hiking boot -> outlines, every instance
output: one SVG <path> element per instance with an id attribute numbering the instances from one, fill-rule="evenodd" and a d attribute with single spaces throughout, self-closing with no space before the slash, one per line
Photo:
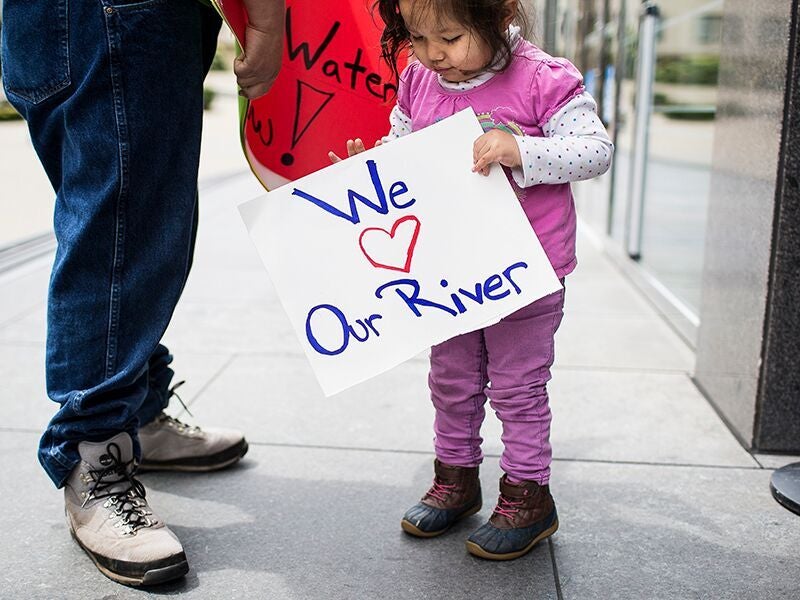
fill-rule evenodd
<path id="1" fill-rule="evenodd" d="M 135 468 L 131 437 L 126 433 L 121 433 L 106 441 L 97 443 L 81 442 L 77 448 L 82 460 L 73 470 L 64 487 L 66 517 L 72 536 L 93 561 L 100 571 L 114 581 L 132 586 L 157 584 L 181 577 L 188 572 L 188 564 L 182 546 L 176 537 L 152 511 L 146 500 L 144 487 L 134 476 Z"/>
<path id="2" fill-rule="evenodd" d="M 509 483 L 505 474 L 500 481 L 500 493 L 497 505 L 489 521 L 471 535 L 466 543 L 468 552 L 478 557 L 494 560 L 508 560 L 517 558 L 525 554 L 533 548 L 535 544 L 553 534 L 559 528 L 555 505 L 547 485 L 540 485 L 534 481 L 523 481 L 517 484 Z"/>
<path id="3" fill-rule="evenodd" d="M 478 476 L 478 467 L 469 468 L 447 465 L 436 459 L 434 463 L 435 474 L 433 485 L 418 503 L 406 512 L 401 522 L 402 529 L 409 534 L 419 537 L 432 537 L 442 534 L 457 521 L 481 510 L 482 500 L 480 482 Z"/>
<path id="4" fill-rule="evenodd" d="M 212 471 L 226 467 L 239 461 L 247 452 L 248 445 L 242 433 L 231 429 L 210 428 L 204 429 L 186 424 L 162 412 L 150 423 L 140 428 L 138 434 L 141 450 L 140 471 L 164 470 L 185 471 Z"/>

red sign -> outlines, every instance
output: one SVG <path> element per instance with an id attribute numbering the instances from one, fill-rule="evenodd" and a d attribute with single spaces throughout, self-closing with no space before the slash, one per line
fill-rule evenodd
<path id="1" fill-rule="evenodd" d="M 396 97 L 397 83 L 380 57 L 380 36 L 383 24 L 379 16 L 371 11 L 371 0 L 339 0 L 335 2 L 321 2 L 317 0 L 287 0 L 285 42 L 282 70 L 270 92 L 243 107 L 242 141 L 254 171 L 264 184 L 267 170 L 291 181 L 331 164 L 326 154 L 330 149 L 342 154 L 346 140 L 361 137 L 369 148 L 389 130 L 388 117 Z M 214 0 L 239 41 L 243 35 L 246 19 L 241 0 Z"/>

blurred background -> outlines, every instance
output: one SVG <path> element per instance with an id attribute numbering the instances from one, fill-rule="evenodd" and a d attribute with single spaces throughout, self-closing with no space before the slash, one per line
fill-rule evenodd
<path id="1" fill-rule="evenodd" d="M 653 102 L 646 119 L 650 148 L 635 147 L 635 129 L 641 0 L 567 0 L 552 2 L 538 1 L 537 37 L 556 54 L 570 56 L 584 73 L 587 88 L 597 100 L 600 114 L 616 143 L 614 172 L 603 181 L 602 189 L 592 189 L 592 198 L 581 205 L 581 217 L 622 247 L 632 228 L 641 227 L 641 243 L 638 255 L 640 265 L 667 289 L 690 327 L 681 327 L 694 344 L 699 317 L 703 256 L 719 86 L 720 53 L 724 0 L 673 0 L 657 3 L 660 14 L 655 34 Z M 635 152 L 639 152 L 647 170 L 641 223 L 628 223 L 631 188 L 631 168 Z"/>

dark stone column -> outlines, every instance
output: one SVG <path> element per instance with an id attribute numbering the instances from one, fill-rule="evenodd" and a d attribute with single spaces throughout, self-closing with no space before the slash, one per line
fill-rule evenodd
<path id="1" fill-rule="evenodd" d="M 775 201 L 775 221 L 764 333 L 764 349 L 755 425 L 754 446 L 760 450 L 788 452 L 800 452 L 800 47 L 798 43 L 798 4 L 795 0 L 788 55 L 786 106 Z"/>

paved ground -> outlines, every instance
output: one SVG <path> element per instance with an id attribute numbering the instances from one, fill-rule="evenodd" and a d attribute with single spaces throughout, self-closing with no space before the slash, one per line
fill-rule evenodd
<path id="1" fill-rule="evenodd" d="M 767 468 L 789 459 L 752 456 L 743 450 L 692 384 L 693 354 L 584 234 L 580 241 L 580 267 L 568 283 L 567 315 L 557 340 L 557 362 L 552 383 L 554 465 L 552 486 L 562 522 L 558 534 L 520 561 L 496 564 L 472 558 L 464 550 L 464 538 L 490 514 L 498 479 L 499 425 L 491 416 L 485 427 L 487 459 L 482 470 L 485 509 L 440 539 L 420 541 L 402 534 L 398 518 L 425 491 L 431 475 L 431 408 L 426 396 L 424 356 L 336 397 L 323 399 L 234 207 L 260 191 L 250 176 L 244 173 L 206 183 L 196 266 L 166 339 L 177 356 L 175 363 L 197 421 L 244 428 L 252 449 L 239 468 L 207 476 L 151 474 L 143 476 L 154 505 L 183 540 L 192 569 L 186 580 L 154 592 L 195 598 L 344 599 L 568 598 L 573 599 L 738 598 L 799 598 L 800 520 L 778 506 L 769 496 Z M 44 299 L 49 257 L 2 275 L 0 286 L 0 464 L 4 472 L 0 508 L 0 596 L 4 598 L 135 598 L 146 594 L 105 580 L 68 537 L 60 498 L 36 463 L 34 446 L 53 409 L 43 392 Z"/>
<path id="2" fill-rule="evenodd" d="M 222 96 L 207 117 L 202 172 L 203 215 L 195 268 L 166 340 L 177 356 L 175 366 L 197 421 L 245 429 L 252 449 L 238 468 L 208 476 L 150 474 L 143 476 L 153 504 L 183 540 L 192 569 L 185 581 L 150 592 L 194 598 L 345 599 L 569 598 L 573 599 L 800 598 L 800 519 L 780 508 L 768 494 L 769 469 L 797 458 L 753 456 L 744 451 L 692 384 L 693 354 L 584 233 L 580 240 L 580 268 L 568 281 L 566 317 L 557 341 L 557 359 L 552 385 L 554 466 L 552 486 L 562 522 L 558 534 L 520 561 L 495 564 L 472 558 L 464 550 L 464 538 L 491 513 L 498 478 L 499 424 L 489 415 L 484 430 L 487 459 L 482 469 L 485 509 L 439 539 L 420 541 L 401 533 L 399 517 L 425 491 L 431 476 L 431 410 L 426 393 L 424 356 L 332 399 L 323 398 L 239 219 L 235 205 L 262 192 L 244 169 L 235 137 L 233 99 Z M 43 394 L 44 299 L 50 256 L 0 275 L 0 466 L 4 471 L 0 509 L 0 599 L 144 598 L 145 592 L 121 587 L 102 577 L 70 539 L 64 523 L 60 493 L 54 490 L 35 461 L 36 442 L 54 407 Z M 3 129 L 3 146 L 17 147 L 0 178 L 3 186 L 43 204 L 23 207 L 13 202 L 14 218 L 28 226 L 46 227 L 49 192 L 23 134 Z"/>

